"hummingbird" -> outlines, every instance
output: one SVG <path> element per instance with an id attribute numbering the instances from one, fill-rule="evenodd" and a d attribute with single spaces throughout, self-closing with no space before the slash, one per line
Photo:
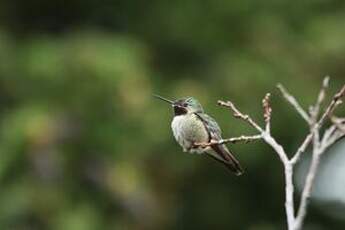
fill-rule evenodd
<path id="1" fill-rule="evenodd" d="M 170 104 L 172 106 L 174 115 L 171 126 L 175 139 L 183 149 L 184 152 L 196 153 L 200 154 L 204 153 L 219 162 L 223 164 L 236 175 L 241 175 L 243 171 L 238 160 L 234 157 L 227 147 L 223 144 L 209 146 L 205 147 L 197 144 L 204 143 L 208 143 L 212 141 L 217 141 L 222 140 L 220 127 L 213 118 L 205 113 L 201 104 L 194 97 L 186 97 L 175 100 L 170 100 L 158 95 L 152 95 L 155 97 Z"/>

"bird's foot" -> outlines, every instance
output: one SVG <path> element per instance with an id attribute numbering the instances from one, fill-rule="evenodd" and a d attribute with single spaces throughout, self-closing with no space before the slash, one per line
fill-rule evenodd
<path id="1" fill-rule="evenodd" d="M 209 147 L 218 143 L 218 141 L 212 139 L 208 142 L 194 142 L 193 145 L 194 148 L 205 148 Z"/>

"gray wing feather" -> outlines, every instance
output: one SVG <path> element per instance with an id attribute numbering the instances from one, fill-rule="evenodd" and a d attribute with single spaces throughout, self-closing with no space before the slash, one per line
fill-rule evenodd
<path id="1" fill-rule="evenodd" d="M 240 164 L 237 159 L 233 156 L 225 145 L 214 145 L 216 146 L 212 146 L 212 151 L 207 152 L 209 156 L 210 156 L 214 159 L 222 163 L 233 172 L 237 175 L 241 175 L 243 173 L 243 169 L 241 168 Z M 209 141 L 212 140 L 220 140 L 222 139 L 221 134 L 221 130 L 219 126 L 215 120 L 213 118 L 208 115 L 204 113 L 196 113 L 196 114 L 203 122 L 209 134 Z"/>
<path id="2" fill-rule="evenodd" d="M 210 139 L 211 138 L 214 140 L 220 140 L 222 139 L 221 134 L 221 130 L 217 122 L 210 116 L 204 113 L 197 113 L 196 115 L 202 120 L 204 124 L 210 135 Z"/>

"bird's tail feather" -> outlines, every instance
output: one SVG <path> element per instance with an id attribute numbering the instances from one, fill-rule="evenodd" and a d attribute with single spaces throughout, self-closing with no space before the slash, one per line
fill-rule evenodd
<path id="1" fill-rule="evenodd" d="M 238 176 L 242 174 L 243 174 L 244 171 L 241 166 L 239 162 L 230 152 L 225 145 L 214 145 L 216 146 L 212 146 L 212 150 L 206 153 L 214 159 L 224 164 L 227 168 Z"/>

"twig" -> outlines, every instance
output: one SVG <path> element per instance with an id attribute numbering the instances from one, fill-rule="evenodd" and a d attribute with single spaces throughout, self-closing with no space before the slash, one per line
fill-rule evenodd
<path id="1" fill-rule="evenodd" d="M 294 194 L 293 175 L 293 165 L 289 162 L 284 164 L 285 185 L 285 208 L 287 219 L 288 230 L 294 230 L 295 215 L 294 202 Z"/>
<path id="2" fill-rule="evenodd" d="M 298 210 L 293 229 L 297 230 L 301 229 L 302 226 L 307 212 L 307 207 L 314 181 L 318 167 L 320 160 L 319 162 L 320 153 L 316 151 L 313 154 L 311 164 L 309 170 L 307 174 L 306 181 L 303 190 L 299 208 Z"/>
<path id="3" fill-rule="evenodd" d="M 322 145 L 324 149 L 326 149 L 336 142 L 338 140 L 345 136 L 345 118 L 340 118 L 333 116 L 330 118 L 333 124 L 325 131 L 321 142 L 321 147 Z"/>
<path id="4" fill-rule="evenodd" d="M 288 222 L 289 230 L 292 230 L 291 226 L 293 226 L 295 220 L 294 213 L 294 207 L 293 196 L 294 188 L 292 179 L 293 175 L 293 166 L 290 162 L 284 149 L 270 134 L 270 121 L 272 110 L 269 103 L 269 94 L 267 94 L 263 100 L 264 116 L 266 124 L 266 128 L 264 131 L 249 115 L 245 115 L 239 111 L 233 103 L 229 101 L 228 102 L 218 101 L 219 105 L 227 107 L 232 110 L 235 117 L 243 120 L 247 122 L 258 131 L 259 131 L 260 135 L 265 142 L 274 149 L 284 166 L 284 172 L 286 184 L 285 190 L 286 196 L 285 206 L 286 214 Z"/>
<path id="5" fill-rule="evenodd" d="M 332 115 L 334 110 L 338 106 L 342 103 L 342 97 L 344 97 L 345 93 L 345 85 L 343 85 L 343 86 L 339 92 L 335 94 L 331 102 L 318 122 L 318 126 L 321 126 L 324 121 L 328 115 L 329 116 Z"/>
<path id="6" fill-rule="evenodd" d="M 233 111 L 234 118 L 238 118 L 243 120 L 253 127 L 259 132 L 262 137 L 263 140 L 268 144 L 276 151 L 280 158 L 283 163 L 289 162 L 286 154 L 282 146 L 278 143 L 276 141 L 271 135 L 269 131 L 268 133 L 267 131 L 262 129 L 250 116 L 239 111 L 239 109 L 230 101 L 224 102 L 219 100 L 218 103 L 220 105 L 228 108 Z M 263 101 L 267 101 L 269 96 L 266 95 L 266 96 Z M 271 110 L 268 112 L 270 112 L 269 116 L 271 116 Z M 266 100 L 265 99 L 267 96 Z"/>
<path id="7" fill-rule="evenodd" d="M 324 144 L 322 145 L 325 150 L 328 148 L 340 139 L 344 137 L 345 135 L 345 130 L 339 130 L 337 128 L 329 138 L 325 140 Z M 323 154 L 325 151 L 322 152 L 322 153 Z"/>
<path id="8" fill-rule="evenodd" d="M 310 124 L 310 118 L 306 111 L 303 109 L 295 98 L 294 96 L 293 96 L 286 90 L 282 84 L 278 84 L 277 87 L 281 92 L 283 96 L 296 110 L 307 123 Z"/>
<path id="9" fill-rule="evenodd" d="M 345 133 L 345 118 L 341 118 L 333 116 L 330 118 L 334 125 L 341 131 Z"/>
<path id="10" fill-rule="evenodd" d="M 244 136 L 243 134 L 242 136 L 225 139 L 220 140 L 216 141 L 217 140 L 211 140 L 210 142 L 204 143 L 194 143 L 194 146 L 197 147 L 199 146 L 204 148 L 209 146 L 218 145 L 229 143 L 233 143 L 234 144 L 240 142 L 248 143 L 257 140 L 262 139 L 262 135 Z"/>
<path id="11" fill-rule="evenodd" d="M 329 87 L 329 76 L 326 76 L 324 79 L 319 93 L 315 106 L 311 106 L 310 111 L 311 120 L 315 123 L 317 121 L 317 117 L 319 113 L 321 105 L 325 98 L 327 88 Z"/>
<path id="12" fill-rule="evenodd" d="M 302 153 L 305 152 L 306 149 L 309 145 L 312 139 L 313 135 L 312 133 L 309 133 L 306 137 L 302 144 L 298 149 L 294 156 L 292 157 L 290 161 L 292 164 L 296 164 L 299 160 Z"/>
<path id="13" fill-rule="evenodd" d="M 341 88 L 339 92 L 334 95 L 332 100 L 318 119 L 321 106 L 324 100 L 329 83 L 329 77 L 325 77 L 323 83 L 314 106 L 310 107 L 310 115 L 304 110 L 293 96 L 280 84 L 277 86 L 280 90 L 284 98 L 294 107 L 297 112 L 309 125 L 309 132 L 291 159 L 289 159 L 283 147 L 272 136 L 270 132 L 272 109 L 270 105 L 270 94 L 266 94 L 262 102 L 263 108 L 263 115 L 266 126 L 264 130 L 248 115 L 243 113 L 230 101 L 218 101 L 219 105 L 229 108 L 233 113 L 234 117 L 244 120 L 251 126 L 255 128 L 260 134 L 252 136 L 244 136 L 214 141 L 207 143 L 199 143 L 199 146 L 207 147 L 212 145 L 223 144 L 230 142 L 235 143 L 242 141 L 246 142 L 259 139 L 263 139 L 276 152 L 284 166 L 285 184 L 285 208 L 287 219 L 288 230 L 301 230 L 307 211 L 307 207 L 320 161 L 320 157 L 325 150 L 339 139 L 345 136 L 345 118 L 337 118 L 333 116 L 334 109 L 342 103 L 341 98 L 345 96 L 345 85 Z M 309 145 L 313 146 L 312 159 L 306 178 L 297 214 L 295 214 L 294 203 L 294 195 L 293 172 L 295 164 L 299 161 L 302 153 L 305 152 Z M 320 130 L 327 117 L 330 117 L 333 125 L 326 129 L 323 136 L 320 141 Z"/>
<path id="14" fill-rule="evenodd" d="M 266 132 L 270 133 L 270 125 L 272 109 L 270 103 L 270 93 L 267 93 L 264 98 L 262 102 L 264 112 L 263 114 L 266 125 L 266 129 L 265 127 Z"/>
<path id="15" fill-rule="evenodd" d="M 235 118 L 239 118 L 247 122 L 258 131 L 261 133 L 263 132 L 263 129 L 255 122 L 254 122 L 250 116 L 246 114 L 242 114 L 235 106 L 231 101 L 224 102 L 224 101 L 219 100 L 218 103 L 218 105 L 222 106 L 227 107 L 233 111 L 233 114 Z"/>
<path id="16" fill-rule="evenodd" d="M 320 139 L 320 129 L 324 122 L 326 118 L 332 114 L 334 110 L 340 103 L 341 99 L 345 94 L 345 84 L 338 93 L 336 93 L 332 100 L 325 110 L 320 119 L 316 121 L 319 111 L 319 109 L 324 97 L 325 91 L 328 85 L 327 77 L 320 91 L 318 99 L 311 114 L 312 118 L 312 122 L 310 125 L 310 131 L 313 136 L 313 153 L 310 167 L 308 171 L 306 179 L 303 190 L 299 208 L 297 213 L 296 220 L 293 228 L 297 230 L 301 229 L 306 215 L 308 202 L 310 197 L 314 182 L 316 174 L 317 173 L 321 155 L 329 146 L 335 142 L 339 135 L 335 136 L 330 134 L 330 130 L 326 131 L 321 142 Z"/>

